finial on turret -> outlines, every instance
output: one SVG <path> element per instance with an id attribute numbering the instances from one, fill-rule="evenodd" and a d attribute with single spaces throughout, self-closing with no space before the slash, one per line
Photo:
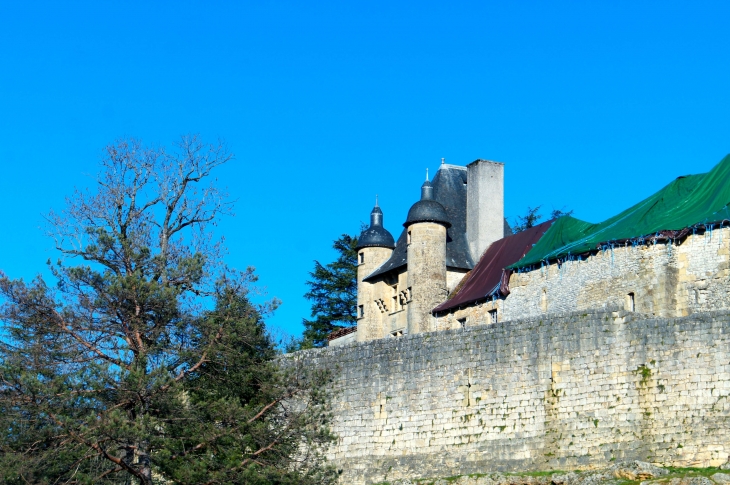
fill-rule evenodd
<path id="1" fill-rule="evenodd" d="M 426 181 L 429 181 L 428 170 L 428 168 L 426 168 Z"/>
<path id="2" fill-rule="evenodd" d="M 376 194 L 375 208 L 376 207 L 380 206 L 378 204 L 378 194 Z"/>
<path id="3" fill-rule="evenodd" d="M 445 158 L 442 157 L 441 160 L 441 161 L 442 166 L 445 162 Z"/>

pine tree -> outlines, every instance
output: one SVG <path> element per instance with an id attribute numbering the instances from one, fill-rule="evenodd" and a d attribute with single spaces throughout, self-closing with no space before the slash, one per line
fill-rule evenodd
<path id="1" fill-rule="evenodd" d="M 301 348 L 320 347 L 328 345 L 327 336 L 336 330 L 355 325 L 356 321 L 357 289 L 357 237 L 344 234 L 333 242 L 333 247 L 338 253 L 337 259 L 331 263 L 324 265 L 316 260 L 314 271 L 310 272 L 310 280 L 306 282 L 310 290 L 305 294 L 305 298 L 312 300 L 311 320 L 304 319 L 303 323 L 305 327 Z"/>
<path id="2" fill-rule="evenodd" d="M 535 226 L 539 224 L 543 217 L 540 213 L 541 206 L 531 207 L 528 206 L 526 213 L 522 216 L 517 216 L 513 223 L 512 229 L 514 233 L 518 233 Z M 573 210 L 566 211 L 562 209 L 553 209 L 550 214 L 548 220 L 556 219 L 565 216 L 569 216 L 573 214 Z"/>
<path id="3" fill-rule="evenodd" d="M 174 152 L 148 149 L 133 141 L 123 141 L 107 149 L 96 189 L 74 193 L 63 212 L 49 214 L 49 230 L 63 258 L 49 266 L 58 284 L 51 286 L 40 276 L 28 283 L 0 275 L 0 407 L 0 481 L 8 484 L 83 483 L 106 484 L 198 483 L 299 484 L 331 483 L 334 474 L 322 462 L 322 449 L 332 438 L 325 427 L 329 418 L 326 375 L 294 367 L 284 374 L 275 363 L 276 350 L 262 320 L 276 302 L 255 307 L 247 298 L 256 278 L 252 269 L 240 272 L 225 267 L 221 243 L 211 238 L 210 225 L 232 208 L 224 193 L 210 181 L 210 172 L 233 157 L 221 146 L 205 146 L 195 137 L 184 137 Z"/>

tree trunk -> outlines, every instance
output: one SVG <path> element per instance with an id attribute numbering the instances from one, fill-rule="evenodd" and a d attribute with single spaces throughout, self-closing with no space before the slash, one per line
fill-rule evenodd
<path id="1" fill-rule="evenodd" d="M 153 485 L 152 477 L 149 454 L 149 442 L 145 441 L 141 441 L 138 450 L 138 463 L 140 466 L 140 485 Z"/>

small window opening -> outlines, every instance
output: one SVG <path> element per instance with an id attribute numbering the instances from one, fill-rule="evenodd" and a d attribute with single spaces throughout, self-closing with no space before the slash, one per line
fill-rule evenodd
<path id="1" fill-rule="evenodd" d="M 391 336 L 394 337 L 402 337 L 403 335 L 403 331 L 402 329 L 400 330 L 396 330 L 398 331 L 391 332 Z"/>
<path id="2" fill-rule="evenodd" d="M 631 312 L 635 312 L 635 296 L 633 292 L 629 293 L 626 298 L 626 309 Z"/>
<path id="3" fill-rule="evenodd" d="M 364 305 L 359 305 L 358 308 L 358 318 L 363 318 L 364 316 Z"/>
<path id="4" fill-rule="evenodd" d="M 407 234 L 407 244 L 410 244 L 411 242 L 411 231 L 408 231 Z"/>
<path id="5" fill-rule="evenodd" d="M 365 257 L 364 252 L 360 252 L 359 255 L 359 260 L 360 264 L 363 264 L 365 261 Z"/>
<path id="6" fill-rule="evenodd" d="M 467 319 L 468 318 L 462 318 L 457 320 L 459 324 L 460 328 L 464 329 L 466 327 Z"/>
<path id="7" fill-rule="evenodd" d="M 548 308 L 548 303 L 546 289 L 543 289 L 541 296 L 541 308 L 542 312 L 547 312 Z"/>
<path id="8" fill-rule="evenodd" d="M 399 304 L 399 296 L 398 291 L 397 284 L 391 286 L 392 292 L 392 312 L 396 312 L 400 309 Z"/>
<path id="9" fill-rule="evenodd" d="M 491 324 L 497 323 L 498 319 L 498 311 L 497 309 L 493 309 L 488 311 L 489 316 L 489 320 Z"/>

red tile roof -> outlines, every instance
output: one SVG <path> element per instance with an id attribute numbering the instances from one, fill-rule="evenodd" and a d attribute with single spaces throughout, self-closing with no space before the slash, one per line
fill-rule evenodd
<path id="1" fill-rule="evenodd" d="M 504 272 L 504 268 L 515 263 L 522 258 L 543 235 L 553 222 L 552 220 L 506 237 L 491 244 L 472 271 L 465 276 L 466 281 L 460 283 L 461 287 L 452 297 L 432 310 L 433 313 L 447 311 L 489 297 L 502 286 L 502 294 L 506 296 L 510 292 L 507 288 L 509 273 Z M 507 279 L 503 283 L 503 276 Z"/>
<path id="2" fill-rule="evenodd" d="M 335 331 L 328 335 L 327 339 L 330 341 L 338 338 L 343 337 L 351 333 L 353 333 L 357 331 L 357 327 L 355 326 L 351 326 L 349 327 L 345 327 Z"/>

